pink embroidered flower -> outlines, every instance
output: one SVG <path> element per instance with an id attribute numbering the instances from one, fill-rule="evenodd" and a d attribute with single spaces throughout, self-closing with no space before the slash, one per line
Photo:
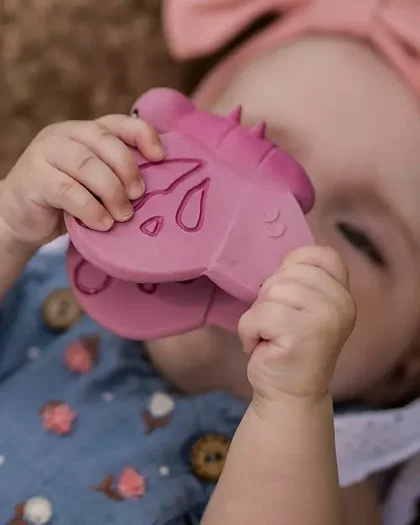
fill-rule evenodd
<path id="1" fill-rule="evenodd" d="M 144 477 L 137 472 L 134 468 L 130 467 L 126 467 L 122 473 L 117 487 L 120 494 L 126 499 L 137 499 L 145 496 L 146 486 Z"/>
<path id="2" fill-rule="evenodd" d="M 55 433 L 58 435 L 64 435 L 69 434 L 72 430 L 74 422 L 76 418 L 76 414 L 67 403 L 53 401 L 45 405 L 41 410 L 41 416 L 44 429 Z"/>
<path id="3" fill-rule="evenodd" d="M 90 371 L 98 359 L 98 351 L 99 337 L 89 337 L 72 343 L 71 343 L 66 350 L 64 354 L 64 363 L 73 373 L 84 374 L 90 372 Z"/>

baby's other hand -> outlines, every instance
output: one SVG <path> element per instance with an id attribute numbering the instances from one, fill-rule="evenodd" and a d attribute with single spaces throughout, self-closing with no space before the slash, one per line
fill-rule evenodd
<path id="1" fill-rule="evenodd" d="M 246 351 L 252 354 L 248 367 L 248 377 L 258 398 L 275 400 L 284 395 L 303 398 L 319 399 L 327 392 L 338 356 L 354 326 L 356 315 L 355 306 L 349 291 L 348 271 L 340 258 L 332 249 L 319 247 L 306 247 L 290 253 L 278 271 L 265 282 L 255 303 L 240 321 L 239 332 Z"/>
<path id="2" fill-rule="evenodd" d="M 47 126 L 32 142 L 2 184 L 0 194 L 0 217 L 18 240 L 40 247 L 64 232 L 63 210 L 80 220 L 90 228 L 101 231 L 110 229 L 114 221 L 125 221 L 131 218 L 133 211 L 130 201 L 138 198 L 144 193 L 144 184 L 133 156 L 127 144 L 138 148 L 149 161 L 161 161 L 165 155 L 158 135 L 152 127 L 144 121 L 123 115 L 111 115 L 92 121 L 70 121 Z"/>

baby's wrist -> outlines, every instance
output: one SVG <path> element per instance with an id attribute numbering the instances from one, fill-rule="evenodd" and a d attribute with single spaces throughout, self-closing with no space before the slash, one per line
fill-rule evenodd
<path id="1" fill-rule="evenodd" d="M 20 237 L 14 229 L 4 212 L 5 210 L 9 210 L 9 203 L 6 199 L 10 199 L 10 195 L 7 195 L 7 189 L 4 181 L 0 181 L 0 241 L 3 251 L 7 250 L 11 254 L 19 256 L 20 255 L 31 257 L 42 245 L 34 243 Z"/>
<path id="2" fill-rule="evenodd" d="M 266 424 L 274 427 L 278 426 L 280 427 L 284 425 L 287 418 L 296 422 L 299 418 L 307 418 L 321 413 L 326 414 L 333 414 L 333 407 L 332 396 L 328 391 L 322 395 L 316 396 L 299 396 L 286 393 L 279 393 L 276 397 L 270 398 L 264 397 L 254 392 L 254 394 L 250 408 L 254 413 L 256 417 Z"/>
<path id="3" fill-rule="evenodd" d="M 5 220 L 0 213 L 0 241 L 1 251 L 12 259 L 25 260 L 29 260 L 35 253 L 39 247 L 26 241 L 19 239 L 19 238 Z"/>

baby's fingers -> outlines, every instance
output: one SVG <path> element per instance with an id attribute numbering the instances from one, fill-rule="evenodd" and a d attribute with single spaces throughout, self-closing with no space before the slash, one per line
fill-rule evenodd
<path id="1" fill-rule="evenodd" d="M 49 206 L 66 212 L 82 221 L 87 226 L 92 229 L 99 231 L 106 231 L 110 229 L 114 221 L 112 217 L 101 203 L 84 187 L 65 173 L 56 168 L 49 166 L 43 180 L 44 188 L 42 188 L 43 195 Z"/>
<path id="2" fill-rule="evenodd" d="M 53 162 L 49 162 L 60 171 L 74 179 L 81 184 L 95 196 L 99 198 L 107 210 L 116 221 L 127 221 L 133 214 L 133 209 L 122 183 L 120 179 L 116 176 L 111 167 L 98 157 L 95 152 L 86 145 L 71 138 L 67 141 L 63 141 L 61 155 L 56 157 Z M 97 145 L 97 150 L 101 147 Z"/>
<path id="3" fill-rule="evenodd" d="M 163 160 L 164 156 L 164 150 L 158 133 L 152 126 L 142 119 L 121 115 L 108 115 L 97 120 L 96 122 L 105 127 L 113 134 L 118 137 L 124 142 L 129 145 L 138 148 L 141 152 L 148 160 L 157 162 Z"/>
<path id="4" fill-rule="evenodd" d="M 336 281 L 347 289 L 349 288 L 349 273 L 343 261 L 336 251 L 330 248 L 319 246 L 311 246 L 297 249 L 289 253 L 284 260 L 280 270 L 292 265 L 304 265 L 317 267 L 334 279 Z"/>
<path id="5" fill-rule="evenodd" d="M 138 199 L 144 193 L 144 185 L 138 168 L 133 155 L 131 151 L 119 136 L 113 130 L 108 128 L 105 124 L 101 124 L 100 121 L 96 121 L 76 122 L 74 121 L 66 123 L 66 132 L 71 140 L 79 143 L 87 148 L 103 162 L 109 167 L 109 171 L 113 173 L 114 178 L 119 179 L 125 194 L 125 200 L 132 199 Z M 130 117 L 120 116 L 130 122 Z M 123 197 L 118 194 L 119 200 Z"/>

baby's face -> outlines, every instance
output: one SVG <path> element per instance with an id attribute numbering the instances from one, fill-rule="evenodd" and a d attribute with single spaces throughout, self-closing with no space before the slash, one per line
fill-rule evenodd
<path id="1" fill-rule="evenodd" d="M 304 166 L 314 185 L 317 197 L 315 206 L 308 218 L 317 243 L 332 246 L 340 253 L 349 267 L 352 289 L 358 308 L 358 322 L 354 333 L 342 353 L 334 377 L 332 389 L 338 399 L 363 395 L 376 401 L 374 393 L 401 396 L 408 393 L 420 376 L 413 377 L 413 366 L 403 369 L 396 364 L 413 362 L 413 349 L 419 333 L 420 320 L 420 111 L 414 96 L 392 69 L 369 49 L 357 43 L 327 39 L 308 39 L 261 59 L 236 78 L 214 109 L 226 113 L 234 104 L 242 104 L 249 123 L 262 119 L 267 121 L 271 138 L 295 156 Z"/>
<path id="2" fill-rule="evenodd" d="M 414 96 L 388 66 L 369 49 L 357 43 L 328 39 L 306 39 L 259 60 L 235 79 L 212 110 L 227 114 L 237 103 L 244 106 L 246 124 L 266 119 L 271 138 L 300 161 L 310 176 L 316 191 L 316 204 L 308 219 L 317 243 L 334 247 L 342 256 L 349 267 L 352 289 L 358 308 L 358 319 L 355 331 L 341 354 L 331 387 L 336 399 L 361 398 L 386 404 L 396 402 L 420 384 L 420 347 L 418 341 L 420 322 L 420 113 Z M 180 386 L 189 390 L 227 388 L 244 395 L 249 394 L 246 378 L 246 359 L 231 336 L 225 340 L 219 331 L 204 330 L 153 345 L 156 363 Z"/>

